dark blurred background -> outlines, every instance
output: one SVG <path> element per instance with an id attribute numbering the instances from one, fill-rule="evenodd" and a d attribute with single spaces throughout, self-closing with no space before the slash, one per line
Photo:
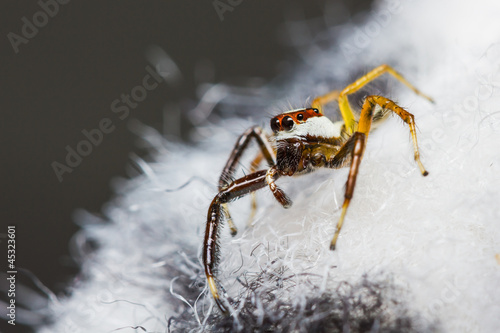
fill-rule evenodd
<path id="1" fill-rule="evenodd" d="M 71 236 L 79 229 L 71 216 L 78 207 L 98 213 L 102 205 L 112 197 L 110 182 L 116 176 L 125 176 L 130 152 L 137 152 L 136 137 L 126 125 L 132 119 L 136 119 L 173 139 L 187 140 L 190 123 L 182 115 L 196 104 L 198 86 L 205 82 L 223 82 L 254 77 L 270 80 L 286 71 L 286 65 L 300 61 L 295 48 L 291 46 L 284 32 L 287 24 L 296 20 L 313 20 L 326 28 L 352 20 L 371 7 L 368 0 L 250 1 L 246 0 L 198 1 L 95 1 L 59 0 L 63 5 L 54 0 L 28 1 L 6 0 L 0 5 L 1 25 L 1 126 L 0 135 L 2 144 L 1 179 L 1 234 L 6 234 L 7 225 L 16 225 L 16 265 L 31 270 L 48 288 L 60 294 L 79 270 L 70 257 L 68 247 Z M 177 66 L 180 74 L 174 84 L 162 83 L 150 91 L 122 122 L 118 117 L 121 113 L 113 113 L 111 103 L 141 84 L 148 73 L 146 66 L 155 67 L 147 60 L 147 50 L 153 44 L 164 50 Z M 110 118 L 115 128 L 113 132 L 104 135 L 101 143 L 69 173 L 62 173 L 62 181 L 57 177 L 52 165 L 55 160 L 65 165 L 66 145 L 76 149 L 79 142 L 85 138 L 81 131 L 96 129 L 103 118 Z M 165 104 L 178 110 L 175 122 L 165 123 L 169 117 Z M 41 14 L 45 3 L 51 15 Z M 25 27 L 27 21 L 40 27 Z M 6 260 L 2 253 L 2 269 Z M 327 12 L 334 14 L 325 20 Z"/>

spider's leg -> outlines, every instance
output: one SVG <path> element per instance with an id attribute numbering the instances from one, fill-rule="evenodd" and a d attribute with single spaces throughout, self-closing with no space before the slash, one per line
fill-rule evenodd
<path id="1" fill-rule="evenodd" d="M 228 314 L 228 311 L 219 295 L 218 288 L 218 284 L 216 280 L 216 275 L 219 251 L 218 236 L 221 219 L 222 215 L 226 213 L 223 210 L 224 205 L 233 200 L 264 187 L 268 184 L 267 179 L 267 170 L 263 170 L 248 175 L 236 180 L 229 184 L 215 196 L 208 210 L 203 252 L 203 262 L 209 287 L 215 301 L 219 308 L 223 313 Z"/>
<path id="2" fill-rule="evenodd" d="M 251 203 L 250 212 L 249 216 L 247 220 L 247 226 L 251 226 L 253 221 L 256 214 L 257 208 L 257 201 L 256 194 L 257 193 L 253 192 L 251 194 Z"/>
<path id="3" fill-rule="evenodd" d="M 332 240 L 330 248 L 334 250 L 350 201 L 353 195 L 356 180 L 366 143 L 367 138 L 370 131 L 374 113 L 377 107 L 394 112 L 404 121 L 409 125 L 414 147 L 414 158 L 418 165 L 423 176 L 427 176 L 428 174 L 420 160 L 415 128 L 414 116 L 402 108 L 392 101 L 382 96 L 368 96 L 365 100 L 362 109 L 357 130 L 346 142 L 336 155 L 331 163 L 331 166 L 339 166 L 347 159 L 349 152 L 351 155 L 351 163 L 348 178 L 346 184 L 346 190 L 341 215 L 337 224 L 336 231 Z"/>
<path id="4" fill-rule="evenodd" d="M 268 139 L 260 127 L 256 126 L 246 131 L 238 138 L 230 156 L 223 170 L 219 180 L 219 191 L 229 184 L 235 171 L 237 165 L 243 153 L 248 146 L 249 142 L 253 137 L 257 142 L 261 152 L 270 166 L 276 165 L 276 160 L 274 152 L 270 144 Z"/>
<path id="5" fill-rule="evenodd" d="M 353 195 L 356 180 L 366 141 L 366 137 L 365 133 L 355 132 L 345 143 L 338 152 L 331 163 L 332 167 L 339 167 L 350 159 L 351 163 L 349 171 L 341 214 L 337 224 L 335 233 L 330 245 L 330 250 L 335 250 L 337 240 L 340 233 L 348 206 Z"/>
<path id="6" fill-rule="evenodd" d="M 233 221 L 228 209 L 228 204 L 226 203 L 222 204 L 221 205 L 221 210 L 225 217 L 230 231 L 231 236 L 235 236 L 237 233 L 237 229 Z"/>
<path id="7" fill-rule="evenodd" d="M 255 216 L 257 209 L 257 203 L 256 194 L 257 193 L 253 192 L 250 194 L 251 198 L 251 209 L 248 220 L 247 221 L 247 225 L 250 226 Z M 249 171 L 252 173 L 256 172 L 264 157 L 263 152 L 259 152 L 251 163 Z"/>
<path id="8" fill-rule="evenodd" d="M 352 132 L 355 130 L 355 118 L 348 101 L 347 96 L 356 92 L 369 83 L 385 73 L 389 73 L 418 95 L 432 102 L 433 102 L 432 98 L 423 93 L 407 81 L 402 75 L 386 64 L 384 64 L 377 67 L 358 79 L 353 83 L 344 88 L 341 92 L 338 99 L 341 113 L 347 129 Z"/>
<path id="9" fill-rule="evenodd" d="M 312 102 L 310 107 L 315 108 L 318 109 L 322 114 L 322 106 L 331 102 L 338 99 L 340 92 L 339 90 L 335 90 L 321 96 L 317 96 Z"/>
<path id="10" fill-rule="evenodd" d="M 325 104 L 334 100 L 338 100 L 340 111 L 346 128 L 349 133 L 353 133 L 356 129 L 356 117 L 352 110 L 347 97 L 352 94 L 360 90 L 364 86 L 377 78 L 383 74 L 386 73 L 390 74 L 420 96 L 432 102 L 433 102 L 432 98 L 423 93 L 407 81 L 402 75 L 386 64 L 384 64 L 377 67 L 347 86 L 341 91 L 333 91 L 325 95 L 318 97 L 313 100 L 312 106 L 321 110 L 321 104 Z"/>
<path id="11" fill-rule="evenodd" d="M 370 129 L 373 115 L 373 111 L 377 106 L 385 110 L 390 110 L 399 116 L 409 127 L 412 139 L 414 152 L 414 158 L 423 176 L 427 176 L 428 174 L 420 160 L 420 155 L 417 141 L 415 121 L 414 120 L 414 115 L 405 110 L 394 102 L 387 98 L 382 96 L 368 96 L 364 103 L 358 126 L 358 131 L 366 134 L 367 136 Z"/>
<path id="12" fill-rule="evenodd" d="M 223 170 L 219 180 L 219 191 L 220 191 L 228 187 L 232 179 L 237 165 L 243 153 L 246 149 L 251 139 L 254 138 L 257 142 L 260 149 L 260 152 L 258 156 L 262 156 L 261 159 L 265 158 L 269 165 L 272 166 L 276 164 L 275 154 L 270 144 L 267 136 L 262 132 L 261 128 L 256 126 L 251 128 L 246 131 L 239 137 Z M 223 204 L 221 208 L 227 220 L 230 230 L 232 236 L 236 235 L 237 231 L 236 227 L 233 222 L 227 206 L 227 204 Z M 256 167 L 251 167 L 251 173 L 255 171 Z M 260 159 L 256 162 L 260 163 Z"/>

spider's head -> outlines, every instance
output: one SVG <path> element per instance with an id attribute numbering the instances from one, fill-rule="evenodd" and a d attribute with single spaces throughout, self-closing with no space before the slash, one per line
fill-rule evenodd
<path id="1" fill-rule="evenodd" d="M 300 109 L 288 111 L 279 115 L 278 115 L 271 119 L 270 124 L 272 130 L 276 135 L 280 132 L 291 132 L 298 127 L 307 122 L 310 118 L 317 117 L 323 117 L 323 115 L 318 109 L 314 108 L 308 108 L 306 109 Z"/>
<path id="2" fill-rule="evenodd" d="M 271 119 L 270 126 L 274 133 L 274 139 L 279 141 L 293 139 L 307 140 L 320 137 L 325 138 L 340 138 L 343 122 L 333 123 L 317 109 L 313 108 L 305 108 L 303 109 L 292 110 L 278 115 Z"/>

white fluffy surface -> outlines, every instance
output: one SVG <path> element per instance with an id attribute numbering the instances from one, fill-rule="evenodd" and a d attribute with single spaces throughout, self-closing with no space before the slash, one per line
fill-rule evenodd
<path id="1" fill-rule="evenodd" d="M 250 204 L 247 198 L 229 205 L 240 231 L 234 239 L 224 227 L 221 233 L 222 254 L 220 280 L 231 297 L 237 298 L 243 287 L 236 279 L 245 280 L 275 265 L 285 269 L 293 282 L 283 296 L 300 300 L 315 287 L 327 291 L 336 289 L 342 280 L 356 284 L 365 275 L 374 280 L 390 280 L 405 293 L 402 302 L 425 323 L 437 323 L 442 332 L 496 332 L 500 326 L 500 146 L 500 3 L 496 1 L 427 1 L 381 3 L 364 26 L 345 26 L 338 45 L 323 49 L 311 42 L 303 47 L 307 66 L 298 70 L 296 83 L 287 88 L 292 96 L 323 93 L 332 88 L 329 84 L 334 77 L 346 83 L 356 74 L 382 63 L 390 63 L 411 82 L 436 100 L 434 106 L 397 83 L 391 84 L 390 96 L 415 115 L 423 162 L 431 175 L 423 178 L 413 160 L 408 128 L 393 116 L 370 136 L 353 199 L 335 253 L 328 249 L 340 211 L 347 170 L 327 170 L 297 178 L 281 178 L 278 182 L 295 202 L 291 209 L 283 210 L 264 189 L 258 193 L 259 210 L 252 227 L 245 226 Z M 107 224 L 88 214 L 79 218 L 85 229 L 82 237 L 96 239 L 100 249 L 85 259 L 83 266 L 85 279 L 75 285 L 71 297 L 52 304 L 54 323 L 40 332 L 107 332 L 121 328 L 126 332 L 139 325 L 149 332 L 166 332 L 169 317 L 176 316 L 184 300 L 197 310 L 189 319 L 201 330 L 211 308 L 211 298 L 204 292 L 197 301 L 181 293 L 187 288 L 175 274 L 190 276 L 198 287 L 204 283 L 199 258 L 208 206 L 216 191 L 217 179 L 237 135 L 224 129 L 245 128 L 251 124 L 241 120 L 229 120 L 224 125 L 207 128 L 210 138 L 195 148 L 167 144 L 152 133 L 146 134 L 158 150 L 155 163 L 140 162 L 145 174 L 116 187 L 117 197 L 104 212 Z M 196 180 L 176 192 L 163 191 L 180 186 L 192 176 L 202 177 L 212 185 Z M 174 266 L 179 272 L 168 272 Z"/>

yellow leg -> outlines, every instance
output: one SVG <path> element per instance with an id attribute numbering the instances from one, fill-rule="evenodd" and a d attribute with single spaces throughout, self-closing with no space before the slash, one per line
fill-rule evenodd
<path id="1" fill-rule="evenodd" d="M 391 67 L 385 64 L 382 65 L 377 67 L 358 79 L 353 83 L 344 88 L 340 93 L 337 91 L 333 91 L 325 95 L 318 97 L 313 100 L 312 107 L 318 108 L 321 112 L 321 104 L 325 104 L 334 100 L 338 100 L 339 108 L 347 130 L 351 135 L 356 129 L 356 118 L 351 108 L 347 96 L 360 90 L 364 86 L 377 78 L 383 74 L 388 73 L 404 84 L 418 95 L 432 102 L 433 102 L 432 98 L 423 93 L 411 84 L 400 74 Z"/>
<path id="2" fill-rule="evenodd" d="M 353 144 L 349 144 L 351 151 L 351 164 L 346 184 L 346 188 L 344 198 L 341 215 L 337 224 L 336 230 L 333 238 L 330 245 L 330 250 L 335 250 L 337 240 L 344 222 L 345 216 L 350 203 L 350 201 L 353 196 L 356 180 L 364 151 L 366 140 L 366 135 L 360 132 L 356 132 L 350 139 Z"/>
<path id="3" fill-rule="evenodd" d="M 257 208 L 257 203 L 256 192 L 252 192 L 251 195 L 251 209 L 249 217 L 247 221 L 247 225 L 249 226 L 251 225 L 256 214 Z M 262 153 L 260 153 L 256 155 L 256 156 L 253 160 L 250 165 L 250 173 L 256 172 L 264 157 Z"/>
<path id="4" fill-rule="evenodd" d="M 311 104 L 311 107 L 318 109 L 322 114 L 322 106 L 331 102 L 338 99 L 340 92 L 341 91 L 335 90 L 324 95 L 316 97 Z"/>
<path id="5" fill-rule="evenodd" d="M 252 226 L 251 225 L 256 214 L 257 208 L 257 203 L 256 194 L 257 193 L 253 192 L 251 194 L 251 209 L 249 217 L 247 223 L 248 226 Z"/>
<path id="6" fill-rule="evenodd" d="M 235 225 L 229 212 L 227 203 L 223 204 L 221 204 L 221 208 L 228 224 L 230 230 L 230 234 L 234 237 L 237 233 L 237 229 Z"/>
<path id="7" fill-rule="evenodd" d="M 335 250 L 337 240 L 341 230 L 345 217 L 350 200 L 349 199 L 345 199 L 344 203 L 343 203 L 341 215 L 337 224 L 335 233 L 330 245 L 330 250 Z"/>
<path id="8" fill-rule="evenodd" d="M 367 99 L 369 103 L 376 104 L 382 107 L 382 108 L 390 110 L 399 116 L 409 127 L 412 139 L 414 151 L 414 160 L 416 161 L 423 176 L 427 176 L 428 174 L 420 160 L 420 155 L 417 140 L 415 123 L 413 114 L 410 113 L 402 108 L 392 101 L 387 98 L 380 96 L 369 96 Z M 369 130 L 370 130 L 371 120 L 369 121 L 363 119 L 363 112 L 362 112 L 358 128 L 358 131 L 368 134 Z"/>
<path id="9" fill-rule="evenodd" d="M 420 156 L 417 141 L 414 118 L 412 114 L 405 110 L 389 99 L 381 96 L 368 96 L 365 100 L 361 112 L 356 132 L 352 136 L 349 140 L 353 142 L 351 153 L 351 164 L 347 181 L 344 201 L 341 214 L 336 229 L 335 233 L 330 245 L 330 250 L 335 250 L 337 240 L 341 230 L 349 204 L 353 196 L 356 180 L 361 162 L 366 143 L 371 127 L 375 107 L 379 106 L 384 109 L 389 110 L 396 114 L 409 126 L 414 148 L 414 157 L 423 176 L 427 176 L 428 174 L 420 160 Z"/>
<path id="10" fill-rule="evenodd" d="M 228 309 L 225 307 L 220 298 L 218 293 L 217 286 L 215 280 L 213 276 L 207 276 L 208 285 L 210 290 L 217 305 L 223 314 L 228 315 L 229 313 Z"/>

